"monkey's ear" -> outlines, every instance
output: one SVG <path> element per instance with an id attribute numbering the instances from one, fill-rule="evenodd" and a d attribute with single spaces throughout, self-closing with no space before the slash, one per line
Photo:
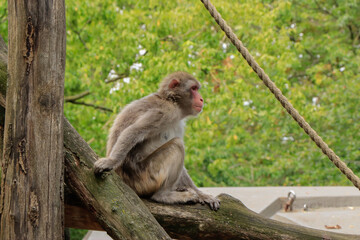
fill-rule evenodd
<path id="1" fill-rule="evenodd" d="M 180 80 L 174 79 L 170 82 L 169 87 L 171 89 L 172 89 L 178 86 L 179 86 L 180 82 L 178 81 Z"/>

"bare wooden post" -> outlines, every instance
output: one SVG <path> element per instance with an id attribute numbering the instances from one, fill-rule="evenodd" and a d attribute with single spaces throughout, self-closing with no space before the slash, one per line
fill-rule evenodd
<path id="1" fill-rule="evenodd" d="M 63 97 L 65 62 L 65 11 L 64 0 L 47 1 L 43 0 L 10 0 L 8 4 L 9 26 L 9 41 L 8 68 L 9 78 L 7 91 L 3 157 L 2 162 L 4 184 L 1 192 L 0 207 L 1 224 L 0 239 L 63 239 L 63 111 Z"/>

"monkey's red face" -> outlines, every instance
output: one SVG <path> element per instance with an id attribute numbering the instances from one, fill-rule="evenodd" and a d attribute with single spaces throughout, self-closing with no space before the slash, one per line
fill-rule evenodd
<path id="1" fill-rule="evenodd" d="M 171 82 L 167 86 L 167 93 L 166 91 L 167 98 L 171 99 L 176 102 L 179 106 L 185 118 L 190 115 L 195 116 L 202 112 L 204 101 L 199 91 L 201 85 L 198 81 L 191 76 L 185 76 L 184 78 L 180 79 L 176 79 L 168 80 Z M 186 79 L 185 77 L 190 77 Z"/>
<path id="2" fill-rule="evenodd" d="M 202 111 L 203 105 L 204 100 L 203 99 L 201 95 L 198 90 L 199 90 L 199 87 L 196 85 L 195 85 L 191 87 L 190 92 L 191 90 L 192 100 L 192 108 L 197 112 L 195 113 L 200 113 Z"/>

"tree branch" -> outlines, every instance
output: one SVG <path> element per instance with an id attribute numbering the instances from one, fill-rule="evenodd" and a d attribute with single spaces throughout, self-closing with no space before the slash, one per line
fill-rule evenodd
<path id="1" fill-rule="evenodd" d="M 125 70 L 126 71 L 120 74 L 117 74 L 116 73 L 117 77 L 110 79 L 105 79 L 105 83 L 108 83 L 106 84 L 110 83 L 115 82 L 119 80 L 129 76 L 129 73 L 130 69 L 128 68 Z"/>
<path id="2" fill-rule="evenodd" d="M 70 102 L 78 100 L 86 96 L 90 95 L 90 91 L 88 90 L 87 90 L 83 92 L 75 95 L 73 96 L 68 96 L 64 98 L 65 100 L 65 102 Z"/>
<path id="3" fill-rule="evenodd" d="M 109 112 L 113 112 L 114 111 L 108 108 L 92 104 L 84 102 L 76 101 L 66 101 L 73 104 L 75 104 L 82 105 L 95 108 L 96 109 L 97 109 Z"/>
<path id="4" fill-rule="evenodd" d="M 76 95 L 72 96 L 65 97 L 65 102 L 68 102 L 74 104 L 82 105 L 105 111 L 110 112 L 114 112 L 111 109 L 104 107 L 88 103 L 79 101 L 78 100 L 86 96 L 90 95 L 90 90 L 89 92 L 88 90 L 84 92 Z M 0 99 L 0 105 L 1 103 L 1 97 Z"/>

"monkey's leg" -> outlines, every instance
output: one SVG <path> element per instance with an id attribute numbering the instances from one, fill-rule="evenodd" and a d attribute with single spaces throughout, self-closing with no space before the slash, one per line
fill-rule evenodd
<path id="1" fill-rule="evenodd" d="M 193 190 L 197 194 L 199 198 L 199 202 L 202 204 L 207 203 L 212 210 L 218 210 L 220 206 L 220 200 L 215 197 L 212 196 L 204 193 L 199 190 L 193 182 L 187 171 L 184 167 L 178 181 L 176 185 L 179 190 L 187 189 L 189 192 L 189 190 Z"/>
<path id="2" fill-rule="evenodd" d="M 152 195 L 151 198 L 156 201 L 166 203 L 183 203 L 191 201 L 195 202 L 199 201 L 197 193 L 191 189 L 182 192 L 176 191 L 176 184 L 183 170 L 184 162 L 184 148 L 183 141 L 179 138 L 175 138 L 163 145 L 144 160 L 139 163 L 137 167 L 138 169 L 136 178 L 131 179 L 131 174 L 124 172 L 123 177 L 124 181 L 130 185 L 139 195 Z"/>

